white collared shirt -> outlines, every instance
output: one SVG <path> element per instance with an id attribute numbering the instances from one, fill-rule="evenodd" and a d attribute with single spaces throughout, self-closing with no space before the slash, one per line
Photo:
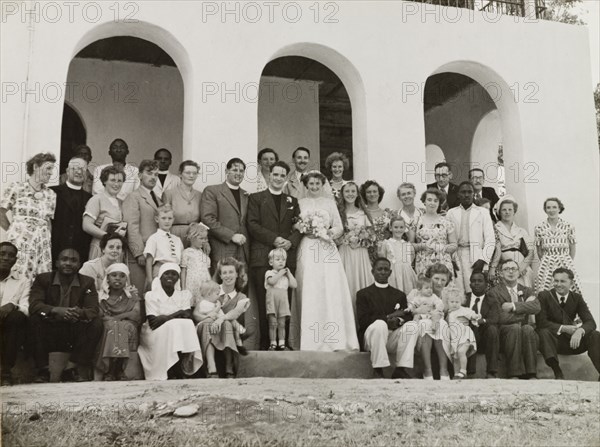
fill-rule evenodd
<path id="1" fill-rule="evenodd" d="M 471 308 L 472 308 L 474 304 L 476 307 L 476 313 L 481 314 L 481 309 L 483 301 L 484 300 L 486 295 L 484 294 L 479 297 L 473 294 L 472 293 L 471 304 L 472 302 Z M 478 298 L 479 298 L 479 303 L 478 301 L 475 305 L 475 300 Z"/>
<path id="2" fill-rule="evenodd" d="M 27 278 L 21 278 L 17 272 L 12 272 L 2 281 L 0 281 L 0 306 L 4 306 L 6 304 L 11 303 L 17 307 L 19 311 L 29 316 L 28 307 L 29 309 L 29 301 L 30 283 Z"/>
<path id="3" fill-rule="evenodd" d="M 144 250 L 144 255 L 152 255 L 154 263 L 159 262 L 173 262 L 179 265 L 181 262 L 182 254 L 184 247 L 180 238 L 159 228 L 159 229 L 148 238 Z"/>

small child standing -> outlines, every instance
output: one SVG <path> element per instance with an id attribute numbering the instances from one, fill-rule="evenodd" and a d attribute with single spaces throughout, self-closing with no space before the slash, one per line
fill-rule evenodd
<path id="1" fill-rule="evenodd" d="M 288 298 L 288 288 L 297 288 L 297 282 L 295 278 L 286 266 L 287 257 L 287 253 L 282 247 L 269 251 L 269 263 L 273 269 L 265 272 L 266 306 L 266 311 L 269 324 L 269 334 L 270 342 L 269 351 L 283 351 L 287 350 L 285 343 L 286 338 L 285 329 L 286 318 L 291 316 Z M 278 338 L 279 344 L 276 343 Z"/>
<path id="2" fill-rule="evenodd" d="M 379 255 L 388 259 L 391 263 L 392 273 L 389 279 L 389 284 L 398 289 L 407 293 L 414 289 L 417 283 L 417 276 L 412 267 L 415 257 L 415 250 L 411 243 L 406 240 L 406 234 L 408 230 L 405 220 L 401 216 L 396 216 L 391 218 L 389 225 L 392 237 L 384 241 L 381 245 Z"/>
<path id="3" fill-rule="evenodd" d="M 421 274 L 417 280 L 417 288 L 411 292 L 407 298 L 408 304 L 407 310 L 413 313 L 414 321 L 425 319 L 429 319 L 436 323 L 438 321 L 443 317 L 444 307 L 443 301 L 435 295 L 433 293 L 433 284 L 431 279 Z"/>
<path id="4" fill-rule="evenodd" d="M 165 263 L 171 263 L 180 264 L 183 250 L 183 244 L 180 238 L 169 232 L 174 222 L 174 212 L 170 204 L 166 204 L 159 207 L 155 216 L 155 220 L 158 225 L 157 231 L 149 237 L 145 245 L 144 254 L 146 258 L 146 290 L 151 290 L 152 280 L 156 277 L 161 266 Z"/>
<path id="5" fill-rule="evenodd" d="M 200 223 L 191 223 L 187 231 L 186 237 L 191 246 L 183 250 L 181 266 L 181 281 L 182 289 L 191 291 L 194 303 L 200 298 L 200 285 L 204 282 L 212 279 L 209 272 L 210 266 L 210 257 L 205 251 L 208 241 L 208 227 Z"/>
<path id="6" fill-rule="evenodd" d="M 222 304 L 219 298 L 221 291 L 221 286 L 212 280 L 208 280 L 201 283 L 198 288 L 199 294 L 194 307 L 192 317 L 197 324 L 207 319 L 215 320 L 225 315 L 221 308 Z M 235 320 L 231 321 L 233 330 L 233 334 L 239 354 L 247 355 L 247 351 L 243 345 L 241 337 L 246 331 L 245 327 Z M 209 364 L 209 371 L 215 371 Z"/>
<path id="7" fill-rule="evenodd" d="M 453 359 L 454 369 L 456 371 L 455 378 L 462 379 L 466 377 L 467 371 L 467 363 L 468 357 L 474 354 L 477 349 L 475 334 L 469 325 L 470 322 L 476 326 L 482 317 L 470 308 L 461 306 L 462 300 L 462 294 L 458 289 L 450 287 L 443 290 L 444 298 L 448 304 L 448 314 L 447 319 L 449 327 L 451 354 Z"/>

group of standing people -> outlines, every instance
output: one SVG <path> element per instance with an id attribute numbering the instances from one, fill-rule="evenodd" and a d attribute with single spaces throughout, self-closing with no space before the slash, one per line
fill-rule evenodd
<path id="1" fill-rule="evenodd" d="M 420 197 L 425 208 L 415 205 L 416 187 L 409 183 L 400 184 L 397 193 L 403 207 L 397 211 L 380 208 L 385 190 L 373 179 L 361 185 L 343 178 L 349 164 L 343 153 L 332 153 L 325 162 L 329 177 L 309 169 L 310 149 L 299 147 L 293 153 L 293 170 L 271 149 L 260 150 L 258 192 L 250 195 L 240 187 L 247 165 L 238 157 L 227 162 L 224 182 L 199 191 L 194 188 L 200 166 L 191 159 L 180 164 L 179 177 L 169 172 L 171 153 L 160 148 L 151 160 L 143 160 L 137 167 L 127 163 L 127 142 L 116 138 L 108 149 L 113 163 L 98 167 L 92 176 L 87 167 L 93 155 L 87 146 L 78 147 L 59 186 L 47 188 L 56 162 L 53 154 L 38 154 L 27 162 L 28 181 L 12 183 L 4 191 L 0 206 L 0 223 L 17 253 L 11 275 L 33 283 L 32 290 L 59 284 L 46 304 L 65 311 L 33 306 L 32 318 L 42 318 L 44 329 L 84 321 L 89 333 L 86 341 L 100 343 L 102 354 L 96 356 L 108 379 L 123 377 L 125 359 L 137 346 L 147 379 L 160 379 L 194 374 L 205 360 L 209 377 L 216 376 L 215 350 L 224 352 L 226 376 L 235 376 L 236 354 L 243 353 L 244 315 L 249 306 L 248 279 L 257 302 L 261 349 L 327 351 L 368 349 L 374 346 L 371 335 L 384 339 L 383 325 L 369 332 L 385 306 L 377 302 L 377 311 L 364 309 L 374 296 L 358 299 L 371 287 L 396 306 L 391 319 L 382 319 L 388 330 L 408 331 L 414 322 L 418 336 L 399 336 L 397 365 L 410 368 L 415 347 L 424 352 L 438 352 L 441 377 L 448 377 L 444 359 L 453 349 L 444 333 L 446 302 L 432 300 L 428 286 L 439 299 L 449 282 L 464 302 L 464 295 L 472 292 L 473 275 L 489 270 L 490 279 L 500 278 L 499 267 L 511 260 L 518 265 L 520 283 L 531 288 L 533 245 L 526 232 L 512 221 L 519 205 L 510 196 L 500 200 L 483 187 L 482 170 L 471 170 L 470 180 L 454 186 L 449 164 L 435 165 L 435 181 Z M 558 198 L 550 198 L 543 205 L 549 219 L 536 227 L 534 243 L 542 263 L 535 284 L 538 291 L 547 290 L 557 267 L 573 267 L 575 244 L 574 228 L 557 216 L 565 209 Z M 39 357 L 40 380 L 45 379 L 49 346 L 44 346 Z M 94 353 L 81 357 L 73 347 L 73 364 L 89 364 Z M 74 296 L 73 287 L 86 288 L 85 306 Z M 56 338 L 72 344 L 73 331 L 61 330 Z M 409 292 L 409 302 L 396 293 L 382 293 L 389 283 L 390 290 Z M 425 377 L 432 377 L 430 357 L 424 355 Z M 400 314 L 408 309 L 411 315 L 426 315 L 409 322 Z M 53 259 L 58 269 L 47 278 L 40 274 L 52 271 Z M 385 363 L 380 347 L 375 364 Z M 74 366 L 69 364 L 67 376 L 74 377 Z M 501 219 L 493 225 L 494 208 Z M 68 306 L 68 293 L 76 303 Z M 573 291 L 579 292 L 576 275 Z M 478 321 L 472 316 L 455 317 Z"/>

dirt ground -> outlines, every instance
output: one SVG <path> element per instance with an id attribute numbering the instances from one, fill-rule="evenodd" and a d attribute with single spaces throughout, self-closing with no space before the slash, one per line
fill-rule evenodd
<path id="1" fill-rule="evenodd" d="M 162 382 L 92 382 L 77 384 L 24 385 L 2 388 L 2 446 L 144 445 L 149 446 L 178 445 L 254 445 L 325 446 L 338 445 L 445 445 L 555 445 L 600 446 L 600 383 L 594 382 L 535 380 L 468 380 L 448 382 L 413 380 L 299 379 L 254 378 L 233 380 L 203 379 Z M 172 413 L 187 410 L 195 414 L 184 419 Z"/>

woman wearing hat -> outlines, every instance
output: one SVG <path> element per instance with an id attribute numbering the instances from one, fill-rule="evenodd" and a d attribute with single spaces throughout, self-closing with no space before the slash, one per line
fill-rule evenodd
<path id="1" fill-rule="evenodd" d="M 201 351 L 193 321 L 191 308 L 192 298 L 191 291 L 179 289 L 180 267 L 174 263 L 166 263 L 161 266 L 157 277 L 152 283 L 152 290 L 145 295 L 146 321 L 142 327 L 138 352 L 144 371 L 146 380 L 165 380 L 169 378 L 181 378 L 185 375 L 189 376 L 195 373 L 201 366 L 203 362 Z"/>

